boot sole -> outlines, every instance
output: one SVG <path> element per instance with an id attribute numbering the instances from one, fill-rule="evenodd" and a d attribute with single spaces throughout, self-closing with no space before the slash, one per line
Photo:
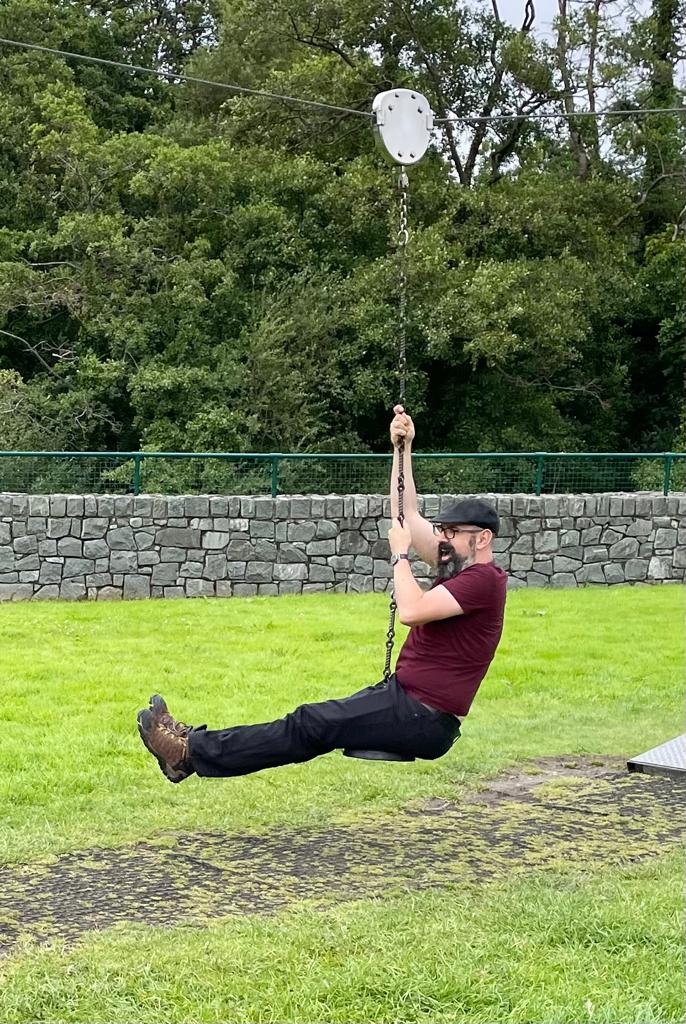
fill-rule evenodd
<path id="1" fill-rule="evenodd" d="M 147 739 L 147 732 L 149 732 L 151 723 L 149 721 L 152 714 L 151 708 L 147 708 L 140 711 L 137 716 L 138 731 L 143 744 L 156 760 L 165 778 L 172 783 L 176 784 L 187 778 L 187 774 L 183 772 L 179 772 L 175 770 L 161 757 L 160 757 L 150 745 Z M 158 699 L 164 704 L 162 698 Z"/>

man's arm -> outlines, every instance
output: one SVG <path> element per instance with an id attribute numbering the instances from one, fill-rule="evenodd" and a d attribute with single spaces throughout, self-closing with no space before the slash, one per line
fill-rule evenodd
<path id="1" fill-rule="evenodd" d="M 399 459 L 398 442 L 402 440 L 404 455 L 403 472 L 405 485 L 403 502 L 405 521 L 410 529 L 412 537 L 411 545 L 423 561 L 436 566 L 438 545 L 431 524 L 418 512 L 417 497 L 412 468 L 412 441 L 416 432 L 411 418 L 404 411 L 403 406 L 397 405 L 394 409 L 394 416 L 390 430 L 394 454 L 390 485 L 391 513 L 394 523 L 399 515 L 397 487 L 399 470 Z"/>

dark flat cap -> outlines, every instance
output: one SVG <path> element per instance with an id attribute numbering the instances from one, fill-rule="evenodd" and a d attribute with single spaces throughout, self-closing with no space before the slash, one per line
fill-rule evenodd
<path id="1" fill-rule="evenodd" d="M 495 508 L 483 500 L 474 498 L 469 498 L 458 502 L 438 515 L 432 518 L 432 522 L 448 525 L 472 525 L 491 530 L 496 537 L 499 531 L 499 518 Z"/>

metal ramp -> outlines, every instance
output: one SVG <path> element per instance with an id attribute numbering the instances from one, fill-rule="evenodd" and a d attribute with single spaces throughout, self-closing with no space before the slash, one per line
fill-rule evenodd
<path id="1" fill-rule="evenodd" d="M 665 775 L 680 778 L 686 778 L 686 732 L 684 734 L 651 749 L 627 761 L 627 767 L 630 772 L 636 772 Z"/>

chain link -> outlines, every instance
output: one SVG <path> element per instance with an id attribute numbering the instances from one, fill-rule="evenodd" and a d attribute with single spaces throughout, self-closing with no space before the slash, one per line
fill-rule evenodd
<path id="1" fill-rule="evenodd" d="M 405 407 L 406 361 L 407 282 L 407 248 L 409 239 L 408 220 L 409 198 L 408 192 L 409 182 L 405 168 L 401 166 L 398 186 L 400 191 L 400 225 L 397 237 L 398 286 L 399 306 L 399 346 L 398 379 L 399 403 Z M 386 654 L 383 679 L 387 682 L 391 675 L 391 666 L 395 635 L 395 617 L 397 609 L 394 592 L 392 592 L 389 613 L 389 624 L 386 636 Z M 398 454 L 398 474 L 397 485 L 398 507 L 398 518 L 402 526 L 404 519 L 404 438 L 397 444 Z"/>

